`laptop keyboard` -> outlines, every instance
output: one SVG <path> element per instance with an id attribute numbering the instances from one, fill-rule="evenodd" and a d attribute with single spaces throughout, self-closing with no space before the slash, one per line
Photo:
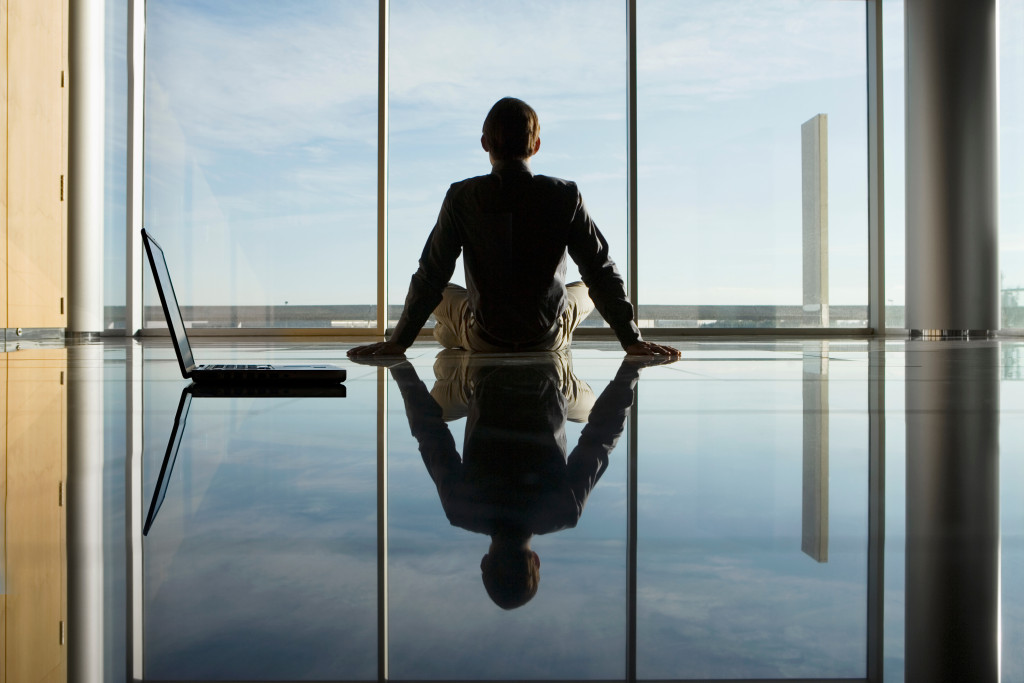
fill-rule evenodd
<path id="1" fill-rule="evenodd" d="M 272 368 L 272 366 L 265 364 L 218 364 L 214 365 L 207 365 L 202 369 L 211 370 L 267 370 Z"/>

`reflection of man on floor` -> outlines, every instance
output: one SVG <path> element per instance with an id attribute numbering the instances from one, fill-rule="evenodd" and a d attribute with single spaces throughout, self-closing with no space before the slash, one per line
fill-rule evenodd
<path id="1" fill-rule="evenodd" d="M 437 322 L 433 335 L 444 347 L 487 352 L 563 350 L 569 347 L 574 330 L 596 307 L 628 354 L 679 356 L 677 349 L 644 341 L 633 319 L 634 312 L 606 241 L 590 217 L 575 183 L 532 173 L 528 160 L 540 150 L 538 114 L 521 99 L 503 98 L 492 107 L 483 124 L 482 146 L 493 164 L 490 174 L 457 182 L 450 187 L 413 276 L 402 313 L 389 340 L 350 349 L 349 356 L 402 356 L 433 312 Z M 467 289 L 449 283 L 459 255 L 463 254 Z M 578 266 L 584 282 L 565 284 L 567 254 Z"/>
<path id="2" fill-rule="evenodd" d="M 531 536 L 576 527 L 589 494 L 608 465 L 609 456 L 623 430 L 642 362 L 624 360 L 615 377 L 596 400 L 588 385 L 574 376 L 568 353 L 533 354 L 511 360 L 457 352 L 442 352 L 433 366 L 438 379 L 431 394 L 407 361 L 390 368 L 403 397 L 410 427 L 450 523 L 468 530 L 489 535 L 492 543 L 480 563 L 484 586 L 495 603 L 508 610 L 528 602 L 538 590 L 540 559 L 530 547 Z M 445 420 L 467 417 L 461 459 Z M 575 448 L 568 453 L 565 430 L 566 419 L 587 423 Z"/>

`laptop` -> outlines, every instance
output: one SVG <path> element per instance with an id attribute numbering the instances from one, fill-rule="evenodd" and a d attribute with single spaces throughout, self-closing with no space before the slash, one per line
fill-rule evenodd
<path id="1" fill-rule="evenodd" d="M 346 397 L 346 387 L 342 384 L 263 384 L 249 385 L 228 383 L 200 385 L 193 383 L 183 389 L 180 397 L 171 432 L 143 529 L 143 536 L 148 534 L 165 498 L 172 471 L 178 455 L 189 411 L 193 397 L 292 397 L 297 398 L 320 397 Z"/>
<path id="2" fill-rule="evenodd" d="M 251 364 L 236 364 L 196 365 L 193 356 L 163 251 L 159 244 L 143 228 L 142 236 L 171 338 L 183 377 L 191 379 L 195 382 L 300 382 L 335 383 L 345 381 L 347 371 L 334 365 L 326 364 L 291 365 Z"/>

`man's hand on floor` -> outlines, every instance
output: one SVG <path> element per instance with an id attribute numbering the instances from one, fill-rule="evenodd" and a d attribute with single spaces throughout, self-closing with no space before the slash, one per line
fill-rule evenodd
<path id="1" fill-rule="evenodd" d="M 645 341 L 639 341 L 625 348 L 627 355 L 632 356 L 663 356 L 675 359 L 681 356 L 681 352 L 677 349 L 673 347 Z"/>
<path id="2" fill-rule="evenodd" d="M 354 347 L 347 352 L 348 357 L 354 361 L 372 364 L 380 364 L 375 361 L 382 360 L 389 360 L 404 359 L 406 348 L 396 343 L 389 341 L 384 341 L 367 345 Z"/>

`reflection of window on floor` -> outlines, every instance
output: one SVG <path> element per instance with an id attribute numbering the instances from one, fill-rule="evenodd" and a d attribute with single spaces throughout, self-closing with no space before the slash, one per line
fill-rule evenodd
<path id="1" fill-rule="evenodd" d="M 188 328 L 321 328 L 352 329 L 372 328 L 375 324 L 376 306 L 371 304 L 345 305 L 245 306 L 181 306 L 182 315 Z M 803 306 L 743 305 L 641 305 L 637 308 L 640 328 L 787 328 L 808 327 L 807 314 Z M 828 308 L 830 327 L 863 328 L 867 326 L 867 305 L 833 305 Z M 159 306 L 146 306 L 144 313 L 145 328 L 165 328 L 167 323 Z M 581 326 L 585 328 L 606 328 L 607 324 L 594 312 Z M 393 305 L 389 307 L 388 327 L 394 327 L 403 306 Z M 123 307 L 108 307 L 110 317 L 123 316 Z M 902 316 L 902 306 L 890 308 L 890 314 Z M 433 317 L 425 327 L 433 327 Z"/>

